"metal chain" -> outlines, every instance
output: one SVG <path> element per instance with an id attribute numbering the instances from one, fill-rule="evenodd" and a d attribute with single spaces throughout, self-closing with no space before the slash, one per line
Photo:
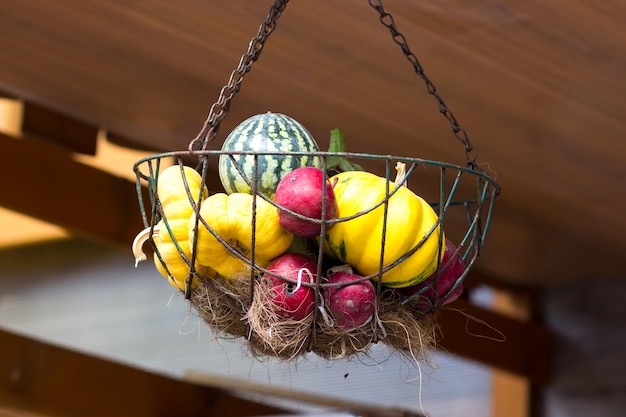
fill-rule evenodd
<path id="1" fill-rule="evenodd" d="M 288 0 L 276 0 L 272 6 L 271 6 L 265 21 L 260 25 L 258 32 L 252 39 L 249 44 L 248 49 L 242 56 L 236 69 L 233 70 L 227 83 L 221 90 L 218 99 L 212 106 L 200 132 L 189 144 L 189 151 L 192 152 L 197 149 L 206 150 L 207 146 L 216 136 L 220 124 L 228 113 L 231 101 L 240 89 L 245 74 L 251 70 L 252 65 L 259 57 L 266 40 L 274 30 L 278 19 L 286 7 Z"/>
<path id="2" fill-rule="evenodd" d="M 368 0 L 370 6 L 378 12 L 380 21 L 390 32 L 393 40 L 401 49 L 404 55 L 413 66 L 416 73 L 422 78 L 426 85 L 428 93 L 435 97 L 440 113 L 449 121 L 452 130 L 455 136 L 464 146 L 468 168 L 479 170 L 479 168 L 476 162 L 477 156 L 477 151 L 473 147 L 465 130 L 457 121 L 455 117 L 442 98 L 436 90 L 435 86 L 429 78 L 425 74 L 423 68 L 415 54 L 410 50 L 405 36 L 397 30 L 393 16 L 385 11 L 381 0 Z"/>
<path id="3" fill-rule="evenodd" d="M 258 58 L 268 37 L 274 30 L 278 19 L 286 7 L 288 0 L 276 0 L 271 7 L 265 20 L 260 26 L 257 35 L 250 41 L 248 49 L 242 56 L 236 69 L 233 70 L 227 83 L 221 90 L 218 99 L 212 106 L 201 130 L 188 146 L 191 153 L 196 149 L 206 150 L 208 144 L 215 138 L 221 122 L 228 113 L 231 101 L 240 89 L 245 74 L 251 70 L 252 65 Z M 435 97 L 440 112 L 449 122 L 454 135 L 464 146 L 468 167 L 475 169 L 479 168 L 476 162 L 477 152 L 472 146 L 466 131 L 459 123 L 438 92 L 434 84 L 426 75 L 416 55 L 412 52 L 404 35 L 398 31 L 393 16 L 385 11 L 381 0 L 368 0 L 370 6 L 378 12 L 380 21 L 390 32 L 393 40 L 401 49 L 406 58 L 412 65 L 416 73 L 422 78 L 426 85 L 428 93 Z"/>

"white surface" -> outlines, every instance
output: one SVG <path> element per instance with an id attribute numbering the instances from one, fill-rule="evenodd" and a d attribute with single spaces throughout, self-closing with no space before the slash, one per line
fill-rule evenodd
<path id="1" fill-rule="evenodd" d="M 190 370 L 249 379 L 266 384 L 372 404 L 419 411 L 424 410 L 432 417 L 460 416 L 471 417 L 488 417 L 490 413 L 490 374 L 486 367 L 449 355 L 436 352 L 433 357 L 438 369 L 422 366 L 422 373 L 404 358 L 390 354 L 382 345 L 372 350 L 372 359 L 365 361 L 350 360 L 331 362 L 312 356 L 297 362 L 286 363 L 274 360 L 262 362 L 251 358 L 243 343 L 215 340 L 199 319 L 190 313 L 188 304 L 182 296 L 176 295 L 151 264 L 145 263 L 135 270 L 131 253 L 120 252 L 86 242 L 62 242 L 57 244 L 0 253 L 0 326 L 11 331 L 171 376 L 180 377 Z M 316 409 L 296 402 L 293 409 L 301 411 L 312 411 Z"/>

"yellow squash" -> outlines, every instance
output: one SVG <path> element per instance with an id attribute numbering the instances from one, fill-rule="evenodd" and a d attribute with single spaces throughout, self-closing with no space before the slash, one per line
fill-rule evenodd
<path id="1" fill-rule="evenodd" d="M 424 280 L 436 270 L 439 250 L 445 243 L 443 237 L 439 238 L 440 226 L 434 227 L 438 219 L 437 214 L 427 202 L 402 185 L 389 199 L 388 207 L 383 265 L 389 265 L 402 257 L 420 244 L 423 239 L 428 236 L 417 250 L 397 265 L 382 275 L 382 282 L 385 286 L 397 288 L 410 286 Z M 362 275 L 378 274 L 380 265 L 382 234 L 384 219 L 384 208 L 382 204 L 372 211 L 349 220 L 336 223 L 326 232 L 324 248 L 326 253 L 335 258 L 350 265 Z M 385 199 L 386 193 L 386 179 L 367 172 L 359 171 L 349 171 L 335 175 L 331 179 L 338 209 L 337 218 L 346 218 L 368 210 Z M 390 181 L 389 186 L 390 193 L 395 187 L 395 183 Z"/>
<path id="2" fill-rule="evenodd" d="M 229 251 L 208 229 L 207 225 L 230 246 L 234 248 L 246 258 L 250 259 L 251 254 L 253 203 L 255 197 L 249 194 L 239 193 L 230 194 L 218 193 L 209 197 L 202 202 L 200 213 L 201 218 L 198 222 L 197 250 L 196 257 L 199 264 L 212 268 L 225 278 L 234 279 L 249 271 L 249 262 L 241 259 Z M 254 260 L 257 265 L 264 267 L 274 258 L 285 252 L 290 246 L 294 236 L 280 226 L 277 208 L 257 195 L 256 199 L 255 248 Z M 193 215 L 189 224 L 190 239 L 194 238 L 195 215 Z"/>
<path id="3" fill-rule="evenodd" d="M 195 210 L 189 197 L 190 195 L 195 202 L 200 195 L 201 177 L 198 172 L 187 166 L 183 167 L 184 179 L 179 165 L 173 165 L 159 173 L 157 181 L 157 195 L 161 204 L 161 219 L 154 227 L 153 240 L 161 260 L 155 251 L 154 260 L 157 269 L 164 276 L 168 278 L 171 285 L 183 291 L 187 288 L 185 283 L 190 271 L 191 250 L 188 231 L 189 219 Z M 147 258 L 140 248 L 150 235 L 150 228 L 147 228 L 135 237 L 133 249 L 137 263 Z M 199 273 L 206 274 L 210 272 L 207 268 L 198 266 L 197 269 Z M 203 186 L 201 198 L 207 198 L 208 190 Z"/>
<path id="4" fill-rule="evenodd" d="M 169 278 L 168 280 L 173 287 L 185 292 L 186 284 L 185 284 L 190 272 L 190 266 L 191 254 L 188 230 L 189 218 L 175 219 L 168 221 L 169 231 L 162 220 L 155 227 L 155 232 L 153 235 L 154 242 L 161 257 L 161 261 L 155 251 L 154 258 L 155 266 L 162 275 Z M 210 277 L 213 273 L 210 268 L 200 265 L 196 262 L 196 271 L 201 275 Z M 192 281 L 192 290 L 197 286 L 198 280 Z M 184 256 L 181 256 L 181 250 Z"/>

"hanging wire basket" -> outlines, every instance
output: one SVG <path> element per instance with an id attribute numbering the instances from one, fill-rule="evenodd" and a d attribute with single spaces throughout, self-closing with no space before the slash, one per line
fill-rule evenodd
<path id="1" fill-rule="evenodd" d="M 500 191 L 499 185 L 476 164 L 476 153 L 468 137 L 438 93 L 380 1 L 369 2 L 404 54 L 436 100 L 441 113 L 450 123 L 454 134 L 464 147 L 467 166 L 404 156 L 379 155 L 342 151 L 301 151 L 297 152 L 214 150 L 210 146 L 246 73 L 250 71 L 288 1 L 276 0 L 212 108 L 199 134 L 191 141 L 187 150 L 168 152 L 141 159 L 134 166 L 140 208 L 145 228 L 132 247 L 138 262 L 147 258 L 142 249 L 144 241 L 149 241 L 155 266 L 189 300 L 203 320 L 218 336 L 246 339 L 254 355 L 292 359 L 309 351 L 332 360 L 365 352 L 378 341 L 419 360 L 436 341 L 436 314 L 440 307 L 457 297 L 462 290 L 464 279 L 480 254 L 490 224 L 494 201 Z M 322 184 L 331 183 L 331 192 L 322 186 L 321 216 L 313 218 L 294 212 L 275 201 L 274 195 L 261 190 L 259 184 L 263 158 L 277 158 L 286 156 L 315 160 L 322 173 Z M 337 158 L 367 167 L 377 178 L 380 197 L 366 207 L 360 207 L 345 215 L 341 207 L 333 216 L 330 193 L 339 190 L 340 176 L 359 177 L 366 174 L 359 171 L 338 174 L 335 170 Z M 249 197 L 241 197 L 240 206 L 249 208 L 236 227 L 245 229 L 246 239 L 234 239 L 221 224 L 229 222 L 227 204 L 236 205 L 225 193 L 206 189 L 221 160 L 229 160 L 249 187 Z M 422 228 L 422 234 L 396 256 L 391 256 L 399 236 L 414 234 L 418 227 L 397 215 L 398 205 L 411 192 L 410 201 L 425 200 L 434 214 L 433 221 Z M 352 326 L 345 325 L 329 294 L 357 285 L 360 291 L 358 299 L 371 289 L 373 295 L 359 311 L 367 310 L 367 319 Z M 345 253 L 355 246 L 333 248 L 335 230 L 341 229 L 352 241 L 371 240 L 376 243 L 363 249 L 372 268 L 346 262 Z M 276 216 L 284 213 L 319 226 L 317 235 L 303 238 L 267 224 L 277 224 Z M 431 257 L 418 280 L 407 285 L 385 280 L 394 271 L 405 270 L 428 249 Z M 298 310 L 299 316 L 282 314 L 277 303 L 277 284 L 286 295 L 305 294 L 310 305 Z M 307 267 L 297 267 L 297 274 L 277 272 L 270 265 L 286 253 L 302 253 L 311 260 Z M 240 268 L 230 277 L 214 263 L 218 258 Z M 273 259 L 266 259 L 263 245 L 276 245 L 287 239 Z M 341 272 L 350 279 L 332 281 L 330 277 Z M 373 219 L 377 219 L 380 229 L 366 227 Z M 252 174 L 239 162 L 246 156 Z M 211 206 L 218 199 L 228 203 Z"/>

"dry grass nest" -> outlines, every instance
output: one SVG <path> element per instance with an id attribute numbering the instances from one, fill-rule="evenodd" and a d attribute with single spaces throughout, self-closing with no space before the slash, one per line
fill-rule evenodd
<path id="1" fill-rule="evenodd" d="M 362 326 L 348 331 L 335 327 L 332 323 L 332 319 L 324 309 L 319 307 L 306 319 L 299 321 L 283 319 L 273 312 L 267 291 L 256 281 L 251 285 L 250 274 L 243 274 L 240 278 L 231 280 L 220 278 L 201 279 L 191 296 L 190 300 L 200 317 L 218 337 L 226 339 L 245 338 L 253 355 L 257 358 L 275 358 L 291 360 L 310 352 L 330 360 L 347 358 L 360 354 L 366 355 L 373 344 L 383 343 L 393 350 L 409 357 L 415 361 L 427 359 L 428 350 L 435 347 L 437 324 L 434 313 L 426 315 L 400 303 L 389 289 L 378 295 L 377 308 L 371 320 Z"/>

